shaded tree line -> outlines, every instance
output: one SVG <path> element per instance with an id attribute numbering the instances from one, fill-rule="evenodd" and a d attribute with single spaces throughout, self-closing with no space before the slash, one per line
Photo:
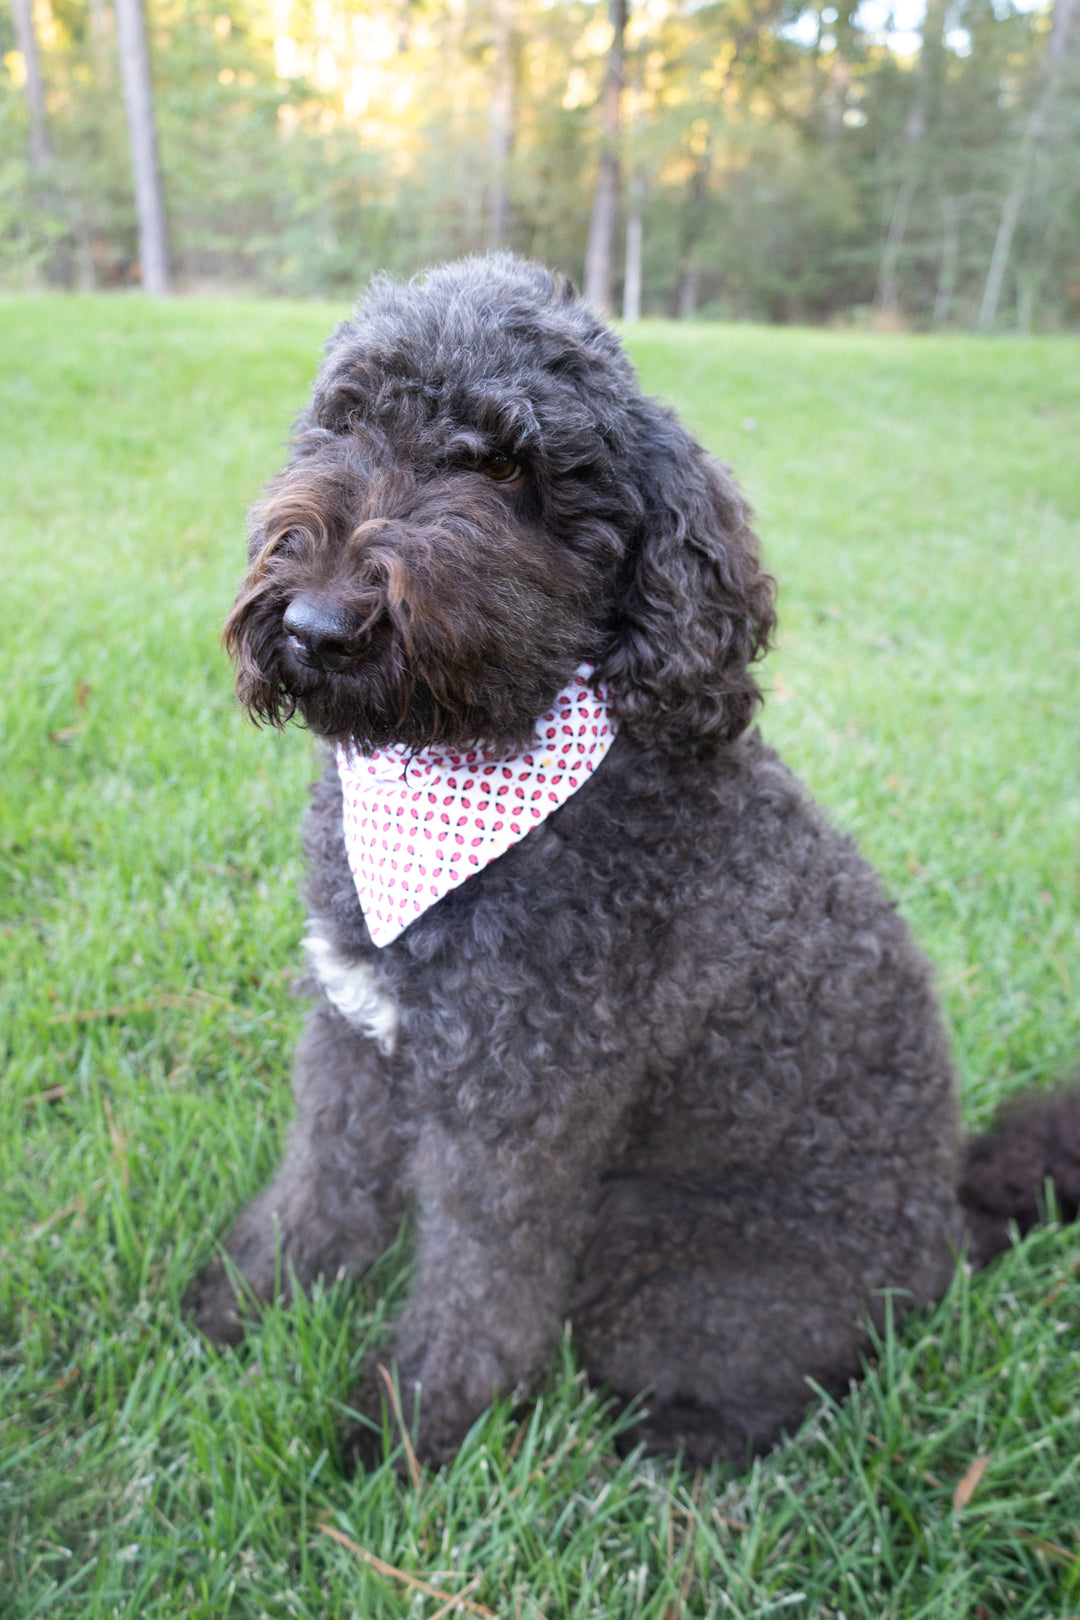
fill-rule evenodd
<path id="1" fill-rule="evenodd" d="M 598 304 L 618 311 L 793 321 L 868 319 L 880 325 L 1023 330 L 1080 325 L 1080 0 L 1047 0 L 1022 10 L 1011 0 L 929 0 L 920 30 L 895 33 L 885 0 L 803 5 L 794 0 L 241 0 L 63 0 L 12 0 L 0 20 L 0 277 L 6 285 L 163 288 L 171 267 L 154 264 L 146 233 L 146 190 L 123 50 L 145 14 L 172 274 L 182 288 L 211 290 L 226 284 L 294 294 L 350 292 L 376 267 L 399 270 L 492 245 L 510 246 L 568 269 Z"/>

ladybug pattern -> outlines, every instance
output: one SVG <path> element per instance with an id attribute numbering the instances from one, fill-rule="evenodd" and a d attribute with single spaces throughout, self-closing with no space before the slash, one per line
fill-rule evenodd
<path id="1" fill-rule="evenodd" d="M 571 797 L 608 753 L 616 730 L 603 689 L 593 690 L 588 683 L 593 666 L 585 663 L 538 722 L 529 750 L 493 758 L 478 751 L 413 753 L 398 744 L 365 756 L 338 746 L 337 761 L 343 796 L 343 825 L 349 865 L 373 944 L 386 946 L 425 910 L 502 854 Z"/>

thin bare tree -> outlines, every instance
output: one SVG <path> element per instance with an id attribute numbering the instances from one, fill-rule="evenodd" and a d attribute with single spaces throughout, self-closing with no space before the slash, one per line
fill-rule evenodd
<path id="1" fill-rule="evenodd" d="M 601 100 L 601 137 L 599 163 L 592 208 L 585 266 L 584 296 L 602 313 L 611 313 L 615 231 L 618 211 L 621 171 L 620 153 L 624 80 L 625 39 L 628 10 L 627 0 L 610 0 L 611 43 L 608 54 Z"/>
<path id="2" fill-rule="evenodd" d="M 643 259 L 643 216 L 646 187 L 641 154 L 638 149 L 642 130 L 642 76 L 640 70 L 633 75 L 633 82 L 626 85 L 629 102 L 629 129 L 630 149 L 627 155 L 626 216 L 622 320 L 635 323 L 641 317 Z"/>
<path id="3" fill-rule="evenodd" d="M 120 63 L 131 155 L 139 235 L 141 278 L 145 293 L 165 296 L 170 290 L 170 281 L 163 186 L 159 167 L 150 64 L 142 0 L 114 0 Z"/>
<path id="4" fill-rule="evenodd" d="M 700 277 L 699 246 L 706 228 L 713 157 L 712 132 L 703 121 L 701 127 L 691 130 L 694 165 L 686 195 L 681 209 L 678 256 L 678 276 L 674 311 L 680 319 L 691 319 L 697 309 Z"/>
<path id="5" fill-rule="evenodd" d="M 33 0 L 12 0 L 17 47 L 23 60 L 25 75 L 25 92 L 29 117 L 28 163 L 32 172 L 39 175 L 48 164 L 51 151 L 46 115 L 45 97 L 38 42 L 33 17 Z"/>
<path id="6" fill-rule="evenodd" d="M 635 175 L 629 183 L 626 226 L 623 301 L 623 319 L 627 322 L 634 322 L 640 319 L 641 308 L 643 238 L 643 209 L 644 187 L 641 177 Z"/>
<path id="7" fill-rule="evenodd" d="M 904 128 L 900 181 L 894 202 L 880 264 L 877 293 L 878 309 L 887 320 L 894 321 L 900 314 L 899 263 L 915 196 L 924 176 L 926 132 L 931 109 L 936 70 L 940 65 L 946 9 L 945 0 L 928 0 L 922 33 L 922 41 L 912 100 Z"/>
<path id="8" fill-rule="evenodd" d="M 508 236 L 510 212 L 509 189 L 509 162 L 513 147 L 514 125 L 514 55 L 513 50 L 514 0 L 492 0 L 493 81 L 488 120 L 490 169 L 487 214 L 487 244 L 490 249 L 504 246 Z"/>
<path id="9" fill-rule="evenodd" d="M 942 247 L 932 321 L 934 327 L 939 328 L 948 321 L 956 285 L 959 260 L 959 229 L 961 206 L 959 199 L 946 195 L 941 198 L 942 220 Z"/>
<path id="10" fill-rule="evenodd" d="M 1053 109 L 1060 89 L 1066 63 L 1070 28 L 1075 0 L 1056 0 L 1047 48 L 1043 88 L 1025 124 L 1018 147 L 1013 179 L 1003 205 L 977 322 L 979 332 L 988 333 L 994 326 L 1014 237 L 1022 213 L 1032 191 L 1037 157 L 1050 136 Z"/>

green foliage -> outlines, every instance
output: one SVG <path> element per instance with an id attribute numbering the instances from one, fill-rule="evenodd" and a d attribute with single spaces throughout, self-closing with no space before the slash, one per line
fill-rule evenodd
<path id="1" fill-rule="evenodd" d="M 972 326 L 976 318 L 1004 205 L 1019 170 L 1026 130 L 1047 84 L 1049 11 L 1006 0 L 932 0 L 922 42 L 869 28 L 855 0 L 832 6 L 772 0 L 662 0 L 631 8 L 627 44 L 623 171 L 640 200 L 644 226 L 644 306 L 646 311 L 788 321 L 863 321 L 877 302 L 893 324 Z M 349 294 L 378 266 L 401 271 L 491 245 L 491 120 L 496 72 L 492 0 L 377 0 L 361 9 L 343 0 L 150 1 L 157 112 L 173 261 L 186 290 L 224 286 L 302 294 Z M 109 10 L 96 33 L 81 0 L 54 0 L 42 47 L 54 156 L 46 184 L 34 190 L 3 177 L 26 148 L 15 55 L 0 72 L 0 278 L 22 286 L 43 279 L 85 289 L 133 284 L 139 275 L 128 155 Z M 605 0 L 500 0 L 513 15 L 513 149 L 504 175 L 510 202 L 509 245 L 580 275 L 595 172 L 598 100 L 608 40 Z M 1080 320 L 1080 28 L 1074 24 L 1057 93 L 1045 110 L 1012 247 L 1000 325 L 1060 327 Z M 885 247 L 896 222 L 896 299 L 882 290 Z"/>
<path id="2" fill-rule="evenodd" d="M 303 1011 L 289 991 L 301 929 L 297 822 L 315 761 L 308 737 L 257 732 L 235 710 L 217 635 L 241 561 L 244 504 L 279 462 L 286 424 L 304 397 L 323 336 L 342 306 L 37 298 L 0 302 L 0 454 L 5 488 L 3 798 L 0 802 L 0 1052 L 0 1612 L 6 1619 L 435 1617 L 443 1600 L 410 1589 L 406 1576 L 509 1616 L 839 1620 L 1040 1620 L 1080 1612 L 1080 1419 L 1075 1398 L 1080 1289 L 1077 1234 L 1050 1227 L 880 1344 L 865 1382 L 841 1405 L 818 1401 L 799 1437 L 749 1469 L 690 1477 L 676 1465 L 617 1460 L 612 1419 L 561 1346 L 535 1409 L 486 1416 L 450 1470 L 411 1486 L 390 1465 L 348 1481 L 336 1441 L 362 1355 L 401 1300 L 408 1266 L 396 1252 L 361 1286 L 334 1285 L 267 1321 L 240 1351 L 213 1359 L 178 1315 L 184 1288 L 237 1207 L 269 1174 L 288 1120 L 288 1060 Z M 632 339 L 646 385 L 667 395 L 745 478 L 781 588 L 782 640 L 766 671 L 765 729 L 872 857 L 937 963 L 973 1124 L 1012 1088 L 1064 1075 L 1080 1053 L 1080 796 L 1077 785 L 1080 356 L 1075 342 L 914 339 L 645 322 Z M 954 1492 L 981 1457 L 989 1460 L 968 1501 L 955 1510 Z"/>

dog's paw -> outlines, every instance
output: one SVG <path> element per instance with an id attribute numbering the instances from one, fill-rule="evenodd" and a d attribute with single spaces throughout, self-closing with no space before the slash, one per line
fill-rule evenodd
<path id="1" fill-rule="evenodd" d="M 231 1278 L 221 1258 L 216 1257 L 209 1262 L 190 1287 L 183 1301 L 183 1314 L 213 1346 L 229 1346 L 238 1344 L 245 1335 L 247 1325 L 242 1302 L 238 1297 Z"/>
<path id="2" fill-rule="evenodd" d="M 723 1460 L 748 1468 L 754 1455 L 769 1448 L 779 1436 L 779 1426 L 773 1426 L 757 1435 L 734 1413 L 691 1399 L 676 1398 L 668 1401 L 650 1401 L 640 1407 L 634 1419 L 615 1436 L 615 1450 L 623 1458 L 640 1449 L 645 1455 L 667 1457 L 679 1454 L 692 1466 L 707 1468 Z"/>
<path id="3" fill-rule="evenodd" d="M 397 1379 L 392 1375 L 385 1352 L 367 1359 L 362 1370 L 362 1382 L 349 1394 L 348 1407 L 354 1418 L 342 1434 L 341 1445 L 343 1467 L 346 1474 L 374 1471 L 391 1458 L 401 1480 L 415 1479 L 419 1465 L 415 1450 L 416 1424 L 414 1420 L 411 1432 L 405 1428 Z"/>
<path id="4" fill-rule="evenodd" d="M 417 1483 L 421 1466 L 439 1468 L 454 1457 L 479 1411 L 467 1410 L 438 1388 L 426 1388 L 420 1379 L 408 1375 L 384 1353 L 366 1363 L 361 1384 L 351 1395 L 348 1406 L 358 1416 L 342 1437 L 343 1461 L 348 1472 L 377 1468 L 391 1455 L 400 1478 Z"/>
<path id="5" fill-rule="evenodd" d="M 342 1468 L 347 1476 L 372 1472 L 379 1468 L 393 1451 L 394 1435 L 390 1434 L 388 1447 L 386 1431 L 373 1420 L 357 1419 L 346 1428 L 341 1437 Z M 407 1477 L 407 1460 L 403 1452 L 396 1471 L 403 1477 Z M 355 1409 L 362 1409 L 364 1403 L 354 1395 L 348 1404 Z"/>

